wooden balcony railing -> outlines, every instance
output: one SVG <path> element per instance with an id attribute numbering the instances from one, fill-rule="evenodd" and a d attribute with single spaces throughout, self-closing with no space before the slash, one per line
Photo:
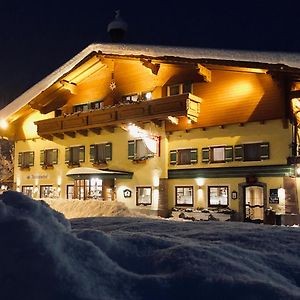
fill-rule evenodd
<path id="1" fill-rule="evenodd" d="M 63 139 L 65 133 L 68 136 L 74 137 L 76 132 L 86 136 L 88 131 L 100 132 L 102 128 L 106 129 L 113 128 L 122 124 L 132 122 L 154 121 L 159 121 L 167 119 L 170 116 L 174 117 L 185 116 L 196 122 L 200 112 L 200 107 L 201 99 L 194 95 L 187 93 L 184 94 L 160 98 L 158 99 L 128 104 L 122 104 L 86 112 L 81 112 L 73 114 L 35 122 L 37 129 L 39 135 L 46 138 L 51 139 L 55 136 Z"/>

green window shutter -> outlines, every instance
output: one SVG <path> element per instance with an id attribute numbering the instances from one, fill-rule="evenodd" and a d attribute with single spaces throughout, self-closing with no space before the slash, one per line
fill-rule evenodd
<path id="1" fill-rule="evenodd" d="M 242 145 L 236 145 L 234 148 L 234 157 L 235 161 L 243 161 L 244 159 L 244 146 Z"/>
<path id="2" fill-rule="evenodd" d="M 176 164 L 177 162 L 177 150 L 171 150 L 170 153 L 170 164 Z"/>
<path id="3" fill-rule="evenodd" d="M 190 152 L 190 163 L 193 164 L 198 162 L 198 149 L 194 148 L 195 149 L 191 149 Z"/>
<path id="4" fill-rule="evenodd" d="M 95 148 L 96 148 L 95 144 L 91 144 L 93 145 L 90 145 L 90 162 L 94 162 L 95 160 L 95 155 L 96 153 Z"/>
<path id="5" fill-rule="evenodd" d="M 129 141 L 128 142 L 128 159 L 129 159 L 133 160 L 135 156 L 135 141 L 133 140 Z"/>
<path id="6" fill-rule="evenodd" d="M 112 160 L 112 143 L 106 143 L 105 146 L 105 159 L 108 160 Z"/>
<path id="7" fill-rule="evenodd" d="M 52 149 L 52 164 L 58 164 L 58 149 Z"/>
<path id="8" fill-rule="evenodd" d="M 65 151 L 65 162 L 67 165 L 70 161 L 70 148 L 66 148 Z"/>
<path id="9" fill-rule="evenodd" d="M 233 146 L 226 146 L 225 149 L 225 162 L 229 162 L 233 161 Z"/>
<path id="10" fill-rule="evenodd" d="M 85 160 L 85 146 L 80 146 L 79 149 L 79 162 L 84 162 Z"/>
<path id="11" fill-rule="evenodd" d="M 265 143 L 261 143 L 260 146 L 260 159 L 263 160 L 269 159 L 269 143 L 267 142 Z"/>
<path id="12" fill-rule="evenodd" d="M 32 152 L 29 152 L 29 166 L 34 166 L 34 151 L 30 151 Z"/>
<path id="13" fill-rule="evenodd" d="M 40 165 L 44 165 L 45 157 L 45 151 L 44 150 L 40 150 Z"/>
<path id="14" fill-rule="evenodd" d="M 202 148 L 202 163 L 209 163 L 210 161 L 210 148 L 208 147 L 204 148 Z"/>
<path id="15" fill-rule="evenodd" d="M 21 167 L 22 166 L 22 162 L 23 154 L 21 151 L 19 154 L 18 152 L 18 167 Z"/>

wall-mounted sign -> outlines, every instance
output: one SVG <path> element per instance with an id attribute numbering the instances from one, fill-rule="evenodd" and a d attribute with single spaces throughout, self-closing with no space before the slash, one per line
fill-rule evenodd
<path id="1" fill-rule="evenodd" d="M 269 203 L 272 204 L 279 204 L 279 202 L 278 189 L 270 189 Z"/>
<path id="2" fill-rule="evenodd" d="M 125 198 L 130 198 L 132 194 L 132 191 L 128 189 L 125 189 L 123 192 L 124 199 Z"/>
<path id="3" fill-rule="evenodd" d="M 232 191 L 231 196 L 231 198 L 235 200 L 236 198 L 237 200 L 237 192 L 236 191 Z"/>

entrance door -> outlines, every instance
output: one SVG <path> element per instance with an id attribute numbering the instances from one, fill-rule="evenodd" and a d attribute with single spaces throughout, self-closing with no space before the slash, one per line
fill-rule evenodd
<path id="1" fill-rule="evenodd" d="M 263 222 L 264 218 L 264 202 L 263 191 L 263 187 L 259 186 L 246 186 L 245 189 L 245 220 L 256 222 Z"/>

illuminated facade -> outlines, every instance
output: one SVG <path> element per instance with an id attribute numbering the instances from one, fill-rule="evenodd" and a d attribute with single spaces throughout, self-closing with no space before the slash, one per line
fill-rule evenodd
<path id="1" fill-rule="evenodd" d="M 94 199 L 125 202 L 129 208 L 138 209 L 165 216 L 174 207 L 199 209 L 203 208 L 228 207 L 237 212 L 237 220 L 264 220 L 269 207 L 279 215 L 299 214 L 297 190 L 298 182 L 296 171 L 298 151 L 297 128 L 294 117 L 297 113 L 298 90 L 297 81 L 300 77 L 300 69 L 293 65 L 276 63 L 267 56 L 255 60 L 251 57 L 233 56 L 225 52 L 218 54 L 197 49 L 187 49 L 93 44 L 11 103 L 0 112 L 1 134 L 15 140 L 15 188 L 35 198 L 59 198 Z"/>

